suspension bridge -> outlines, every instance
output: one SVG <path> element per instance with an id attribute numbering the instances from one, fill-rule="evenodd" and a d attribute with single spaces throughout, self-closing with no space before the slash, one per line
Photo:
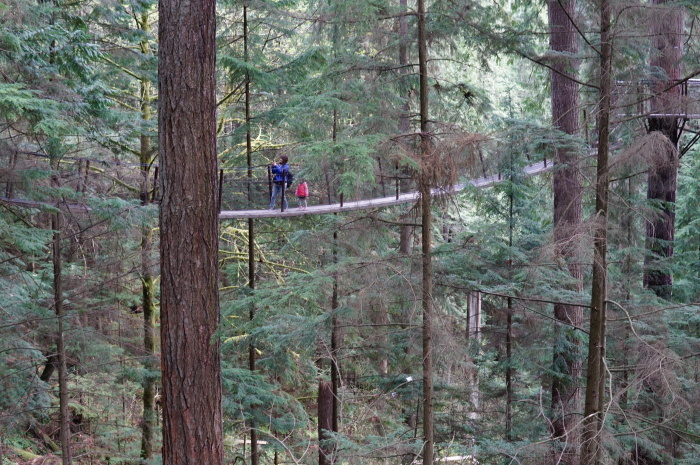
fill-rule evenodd
<path id="1" fill-rule="evenodd" d="M 397 195 L 387 196 L 351 201 L 309 206 L 305 209 L 300 209 L 294 206 L 294 201 L 290 199 L 286 210 L 281 207 L 275 210 L 261 209 L 233 210 L 222 210 L 219 216 L 220 220 L 258 218 L 288 217 L 346 212 L 355 210 L 374 209 L 398 205 L 417 201 L 420 195 L 418 191 L 399 193 L 397 188 Z M 470 186 L 481 188 L 489 187 L 502 181 L 506 178 L 500 174 L 495 174 L 453 185 L 450 190 L 442 189 L 432 189 L 432 195 L 442 195 L 463 190 Z M 533 176 L 551 170 L 554 163 L 544 160 L 524 167 L 523 172 L 524 176 Z"/>

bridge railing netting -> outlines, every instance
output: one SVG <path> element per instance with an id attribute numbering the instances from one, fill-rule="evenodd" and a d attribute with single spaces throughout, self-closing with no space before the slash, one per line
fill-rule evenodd
<path id="1" fill-rule="evenodd" d="M 345 186 L 346 192 L 342 192 L 341 186 L 330 176 L 326 180 L 324 175 L 320 180 L 310 178 L 306 178 L 309 194 L 307 200 L 308 206 L 340 203 L 375 198 L 396 196 L 403 193 L 414 191 L 416 187 L 415 183 L 409 173 L 400 171 L 389 173 L 376 173 L 373 182 L 362 181 L 350 187 Z M 220 179 L 223 186 L 221 194 L 221 210 L 229 211 L 265 209 L 269 207 L 273 185 L 266 169 L 253 169 L 250 178 L 246 169 L 223 169 L 220 173 Z M 293 182 L 285 191 L 289 208 L 295 208 L 299 205 L 295 194 L 299 183 L 303 181 L 299 175 L 295 175 Z M 282 208 L 279 197 L 276 201 L 275 208 Z M 292 172 L 298 171 L 299 167 L 293 167 Z"/>

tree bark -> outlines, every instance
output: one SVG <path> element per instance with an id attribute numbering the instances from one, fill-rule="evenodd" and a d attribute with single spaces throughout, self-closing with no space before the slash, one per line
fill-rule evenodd
<path id="1" fill-rule="evenodd" d="M 429 171 L 431 166 L 430 159 L 430 137 L 428 133 L 428 87 L 427 64 L 427 45 L 425 19 L 425 7 L 424 0 L 417 0 L 418 41 L 419 69 L 420 133 L 420 173 L 421 213 L 422 217 L 421 226 L 422 248 L 422 296 L 423 322 L 422 333 L 423 367 L 423 431 L 424 439 L 422 463 L 426 465 L 434 465 L 434 400 L 433 367 L 432 322 L 433 317 L 432 294 L 433 281 L 432 270 L 431 233 L 432 235 L 431 188 Z"/>
<path id="2" fill-rule="evenodd" d="M 610 0 L 601 0 L 600 101 L 600 112 L 598 122 L 598 141 L 596 191 L 596 225 L 594 233 L 594 249 L 591 304 L 590 309 L 590 321 L 583 431 L 581 465 L 599 464 L 602 451 L 601 431 L 603 426 L 602 407 L 604 398 L 605 374 L 604 367 L 605 345 L 605 321 L 607 290 L 607 243 L 608 187 L 608 163 L 611 99 L 612 50 L 611 37 L 611 11 Z"/>
<path id="3" fill-rule="evenodd" d="M 580 409 L 580 390 L 578 380 L 581 376 L 582 364 L 580 357 L 580 346 L 574 330 L 583 323 L 583 313 L 580 307 L 568 305 L 556 304 L 554 308 L 554 317 L 563 324 L 557 326 L 558 339 L 564 339 L 555 343 L 553 353 L 552 407 L 551 428 L 552 438 L 561 440 L 564 444 L 561 454 L 562 464 L 573 465 L 579 461 L 579 434 L 573 429 L 578 421 L 577 413 Z M 551 82 L 552 118 L 553 127 L 568 135 L 577 135 L 580 130 L 579 103 L 579 87 L 575 80 L 578 75 L 579 62 L 575 56 L 579 50 L 579 39 L 575 24 L 576 0 L 548 0 L 548 8 L 551 50 L 562 54 L 552 62 Z M 577 231 L 582 221 L 582 181 L 578 166 L 578 151 L 569 144 L 559 144 L 555 149 L 555 167 L 553 176 L 554 218 L 554 238 L 558 254 L 567 262 L 568 271 L 576 282 L 574 290 L 581 291 L 583 275 L 578 252 Z"/>
<path id="4" fill-rule="evenodd" d="M 653 79 L 655 97 L 651 101 L 651 114 L 648 119 L 649 132 L 658 131 L 666 136 L 676 148 L 680 137 L 680 107 L 681 87 L 672 85 L 681 78 L 681 58 L 683 53 L 684 23 L 685 17 L 683 7 L 673 6 L 671 0 L 652 0 L 652 13 L 655 17 L 652 21 L 652 53 L 650 64 L 653 73 L 661 76 Z M 672 275 L 666 262 L 673 257 L 673 245 L 675 229 L 675 208 L 678 162 L 674 153 L 657 154 L 664 159 L 662 163 L 655 163 L 649 171 L 647 199 L 651 202 L 661 202 L 661 208 L 656 217 L 647 223 L 646 232 L 646 243 L 647 255 L 645 259 L 644 286 L 654 291 L 659 297 L 670 299 L 672 294 Z"/>
<path id="5" fill-rule="evenodd" d="M 162 381 L 163 387 L 163 463 L 176 465 L 202 464 L 221 465 L 223 460 L 222 395 L 219 342 L 214 336 L 219 320 L 218 271 L 218 231 L 215 72 L 215 0 L 159 0 L 159 147 L 162 170 L 162 199 L 160 212 Z"/>
<path id="6" fill-rule="evenodd" d="M 513 312 L 513 301 L 512 297 L 507 297 L 506 324 L 506 368 L 505 373 L 506 395 L 505 418 L 505 441 L 512 441 L 512 413 L 513 391 L 513 370 L 512 366 L 513 326 L 512 322 Z M 512 251 L 513 243 L 514 217 L 514 195 L 512 182 L 513 182 L 511 174 L 511 185 L 509 195 L 509 234 L 508 247 Z M 509 277 L 512 273 L 512 254 L 508 260 L 507 264 L 509 271 Z M 513 173 L 512 158 L 511 153 L 511 161 L 510 172 Z"/>
<path id="7" fill-rule="evenodd" d="M 331 300 L 331 311 L 333 314 L 331 320 L 331 348 L 330 361 L 332 393 L 332 417 L 331 428 L 333 432 L 339 432 L 339 409 L 340 369 L 338 360 L 341 343 L 341 334 L 338 322 L 338 318 L 335 314 L 339 306 L 338 294 L 339 290 L 339 278 L 337 270 L 333 274 L 333 284 Z M 336 229 L 333 236 L 333 257 L 334 267 L 337 267 L 338 241 L 338 232 Z"/>
<path id="8" fill-rule="evenodd" d="M 339 306 L 339 274 L 337 269 L 338 257 L 338 240 L 339 232 L 336 228 L 333 233 L 333 246 L 332 253 L 334 270 L 333 275 L 333 283 L 331 299 L 331 353 L 330 355 L 332 396 L 332 418 L 331 425 L 332 431 L 337 433 L 339 430 L 339 417 L 340 413 L 339 398 L 340 381 L 341 377 L 339 361 L 339 353 L 342 342 L 342 333 L 338 322 L 338 318 L 335 313 Z M 334 108 L 333 117 L 332 139 L 334 143 L 337 141 L 338 127 L 338 112 Z"/>
<path id="9" fill-rule="evenodd" d="M 513 311 L 512 298 L 508 296 L 507 303 L 507 313 L 506 336 L 506 369 L 505 373 L 506 395 L 505 418 L 505 441 L 512 441 L 512 413 L 513 391 L 513 385 L 512 380 L 513 376 L 512 361 L 512 319 Z"/>
<path id="10" fill-rule="evenodd" d="M 318 428 L 319 450 L 319 465 L 331 465 L 333 462 L 333 447 L 330 441 L 331 437 L 328 433 L 333 431 L 333 390 L 332 383 L 327 381 L 320 381 L 318 391 Z"/>
<path id="11" fill-rule="evenodd" d="M 53 238 L 53 273 L 54 307 L 57 318 L 57 334 L 56 338 L 58 366 L 59 388 L 59 402 L 60 436 L 62 459 L 62 465 L 72 465 L 70 418 L 69 403 L 67 381 L 67 372 L 64 327 L 63 287 L 61 249 L 61 212 L 55 212 L 52 220 Z"/>

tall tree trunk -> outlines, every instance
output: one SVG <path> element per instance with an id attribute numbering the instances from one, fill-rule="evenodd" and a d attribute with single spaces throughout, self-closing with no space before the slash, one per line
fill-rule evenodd
<path id="1" fill-rule="evenodd" d="M 475 346 L 479 348 L 481 340 L 480 332 L 481 320 L 481 294 L 477 291 L 470 291 L 467 295 L 467 306 L 466 329 L 467 343 L 469 347 Z M 469 372 L 467 381 L 470 391 L 470 399 L 472 410 L 468 416 L 471 420 L 477 420 L 480 402 L 479 381 L 479 374 L 478 367 L 474 366 Z M 473 363 L 473 358 L 469 361 Z"/>
<path id="2" fill-rule="evenodd" d="M 418 0 L 417 5 L 419 69 L 420 131 L 420 173 L 421 213 L 422 217 L 421 226 L 422 248 L 422 297 L 423 320 L 422 335 L 423 357 L 423 432 L 424 436 L 423 457 L 423 465 L 434 465 L 434 405 L 432 322 L 433 316 L 432 293 L 433 282 L 432 269 L 432 255 L 431 248 L 432 244 L 431 179 L 430 172 L 431 162 L 430 137 L 428 133 L 428 102 L 427 47 L 425 19 L 425 7 L 424 0 Z"/>
<path id="3" fill-rule="evenodd" d="M 580 395 L 579 380 L 581 373 L 580 344 L 574 331 L 582 325 L 583 313 L 581 307 L 559 304 L 554 306 L 554 317 L 562 323 L 557 328 L 558 341 L 554 344 L 553 356 L 552 406 L 551 430 L 552 438 L 562 440 L 565 446 L 561 451 L 562 464 L 573 465 L 579 461 L 579 433 L 573 428 L 578 422 L 577 413 L 580 409 Z M 579 87 L 575 80 L 578 76 L 579 63 L 575 56 L 579 50 L 579 39 L 575 24 L 576 0 L 548 0 L 550 38 L 550 49 L 561 54 L 552 63 L 551 82 L 552 120 L 553 126 L 568 135 L 577 135 L 580 130 L 579 103 Z M 555 151 L 555 168 L 553 176 L 554 216 L 554 238 L 558 253 L 566 260 L 569 272 L 576 282 L 575 291 L 582 291 L 583 272 L 577 250 L 577 231 L 582 221 L 582 181 L 578 166 L 578 151 L 569 144 L 560 144 Z"/>
<path id="4" fill-rule="evenodd" d="M 67 370 L 64 329 L 63 287 L 61 249 L 61 212 L 57 211 L 52 217 L 53 241 L 52 241 L 54 308 L 57 319 L 57 333 L 56 337 L 57 351 L 56 357 L 59 380 L 59 404 L 60 436 L 63 465 L 72 465 L 69 401 L 67 383 Z M 51 167 L 54 172 L 52 176 L 51 183 L 54 188 L 59 188 L 59 161 L 54 145 L 57 141 L 49 139 L 48 144 Z M 55 61 L 56 40 L 52 40 L 49 55 L 49 63 L 53 65 Z M 49 19 L 50 24 L 54 24 L 54 18 L 52 13 Z M 45 4 L 48 0 L 41 0 Z"/>
<path id="5" fill-rule="evenodd" d="M 512 332 L 513 300 L 510 296 L 507 298 L 506 325 L 506 369 L 505 373 L 506 395 L 505 418 L 505 437 L 506 441 L 512 441 L 512 410 L 513 392 L 512 343 Z M 511 153 L 509 205 L 509 234 L 508 247 L 512 251 L 513 243 L 514 217 L 514 198 L 512 173 L 513 173 L 512 155 Z M 512 254 L 510 254 L 508 261 L 509 276 L 511 275 L 512 263 Z"/>
<path id="6" fill-rule="evenodd" d="M 191 465 L 198 464 L 221 465 L 223 460 L 222 394 L 219 342 L 214 335 L 219 323 L 218 268 L 218 231 L 215 74 L 215 1 L 159 0 L 159 146 L 163 188 L 160 214 L 162 379 L 163 385 L 163 460 L 165 464 Z"/>
<path id="7" fill-rule="evenodd" d="M 399 74 L 405 78 L 409 73 L 409 58 L 408 47 L 409 43 L 408 30 L 408 14 L 407 0 L 399 0 L 398 39 L 399 37 Z M 398 129 L 400 134 L 406 134 L 410 129 L 409 101 L 410 97 L 410 90 L 403 96 L 404 101 L 399 119 Z"/>
<path id="8" fill-rule="evenodd" d="M 653 80 L 654 86 L 652 90 L 656 95 L 651 101 L 651 114 L 648 119 L 649 132 L 658 131 L 666 136 L 677 148 L 680 135 L 680 107 L 681 85 L 672 85 L 681 79 L 685 13 L 683 7 L 675 5 L 671 0 L 652 0 L 652 54 L 650 64 L 653 72 L 664 76 Z M 673 153 L 657 154 L 665 159 L 649 169 L 647 199 L 652 202 L 660 202 L 662 206 L 655 219 L 647 223 L 646 234 L 646 242 L 647 256 L 645 260 L 644 286 L 652 290 L 660 297 L 670 299 L 672 292 L 672 275 L 668 268 L 668 260 L 672 258 L 675 226 L 675 207 L 678 161 L 675 157 Z"/>
<path id="9" fill-rule="evenodd" d="M 422 222 L 421 226 L 422 238 L 422 303 L 423 315 L 422 338 L 423 364 L 423 431 L 424 435 L 423 464 L 432 465 L 434 452 L 434 407 L 433 364 L 432 322 L 433 318 L 432 291 L 432 274 L 431 229 L 432 225 L 430 184 L 426 180 L 427 176 L 423 176 L 421 183 L 421 202 Z M 427 150 L 427 142 L 422 142 L 420 146 Z"/>
<path id="10" fill-rule="evenodd" d="M 408 48 L 409 42 L 408 31 L 407 0 L 399 0 L 399 13 L 398 26 L 399 48 L 399 74 L 405 78 L 409 73 L 409 57 Z M 410 91 L 407 90 L 405 95 L 402 96 L 404 100 L 401 113 L 399 117 L 398 130 L 400 134 L 407 134 L 410 130 L 410 120 L 409 109 Z M 406 224 L 402 224 L 400 228 L 399 254 L 408 255 L 411 253 L 411 239 L 413 230 L 413 226 Z M 403 214 L 400 220 L 405 223 L 409 223 L 409 214 Z M 397 168 L 395 175 L 399 177 L 399 172 Z M 402 84 L 408 88 L 406 81 Z"/>
<path id="11" fill-rule="evenodd" d="M 602 407 L 604 399 L 605 374 L 604 367 L 605 345 L 605 322 L 607 290 L 607 243 L 608 189 L 608 168 L 611 102 L 612 59 L 611 28 L 611 11 L 610 0 L 601 0 L 600 6 L 601 14 L 600 85 L 600 111 L 598 119 L 598 141 L 596 191 L 596 222 L 594 234 L 594 248 L 589 337 L 583 431 L 581 465 L 599 464 L 602 451 L 601 433 L 603 425 Z"/>
<path id="12" fill-rule="evenodd" d="M 251 119 L 250 102 L 251 98 L 250 87 L 250 76 L 247 70 L 245 76 L 245 111 L 246 133 L 246 152 L 248 184 L 247 197 L 249 208 L 252 206 L 252 181 L 253 177 L 252 166 L 252 157 L 253 153 L 252 146 Z M 255 241 L 254 218 L 248 218 L 248 281 L 251 292 L 255 290 L 255 266 L 254 245 Z M 251 440 L 250 444 L 251 452 L 251 465 L 258 465 L 259 457 L 258 437 L 255 422 L 251 420 L 250 436 Z M 243 24 L 244 60 L 247 64 L 249 60 L 249 46 L 247 4 L 243 5 Z M 256 368 L 256 348 L 251 344 L 249 347 L 249 369 L 254 372 Z M 255 316 L 255 306 L 251 303 L 249 314 L 251 322 Z"/>
<path id="13" fill-rule="evenodd" d="M 340 413 L 339 398 L 339 392 L 341 376 L 340 369 L 340 365 L 338 360 L 340 348 L 342 344 L 342 333 L 338 322 L 338 318 L 335 313 L 339 306 L 339 274 L 337 269 L 338 257 L 338 238 L 339 232 L 336 228 L 333 233 L 333 243 L 332 248 L 333 265 L 335 269 L 333 273 L 333 283 L 331 301 L 331 354 L 330 354 L 332 398 L 332 419 L 331 423 L 332 431 L 337 433 L 339 430 L 339 417 Z M 339 117 L 337 109 L 333 110 L 332 142 L 337 142 Z"/>
<path id="14" fill-rule="evenodd" d="M 341 335 L 336 312 L 339 306 L 338 294 L 339 290 L 339 278 L 337 269 L 338 255 L 338 231 L 335 230 L 333 236 L 333 262 L 336 269 L 333 274 L 333 284 L 331 300 L 331 309 L 332 313 L 331 324 L 331 355 L 330 359 L 331 363 L 332 405 L 332 421 L 331 423 L 332 431 L 337 433 L 339 430 L 339 403 L 340 373 L 340 368 L 338 360 L 341 343 Z"/>
<path id="15" fill-rule="evenodd" d="M 142 425 L 141 458 L 147 460 L 152 458 L 156 415 L 155 410 L 155 400 L 156 378 L 153 372 L 157 371 L 155 344 L 156 310 L 154 300 L 154 290 L 155 282 L 152 270 L 151 255 L 153 245 L 152 230 L 149 224 L 145 224 L 141 230 L 141 270 L 144 337 L 144 368 L 146 372 L 143 382 L 143 420 Z M 143 133 L 140 137 L 140 160 L 141 180 L 140 199 L 143 206 L 148 205 L 150 201 L 149 192 L 150 188 L 149 181 L 150 166 L 152 161 L 150 136 Z M 144 121 L 149 121 L 151 117 L 151 81 L 143 78 L 140 82 L 141 90 L 141 116 Z M 148 9 L 142 13 L 138 26 L 145 33 L 150 32 Z M 145 40 L 140 43 L 141 51 L 144 55 L 150 54 L 149 41 Z"/>
<path id="16" fill-rule="evenodd" d="M 63 465 L 72 465 L 70 418 L 69 403 L 67 381 L 67 372 L 64 327 L 63 284 L 62 276 L 61 241 L 61 212 L 55 212 L 52 220 L 53 238 L 53 273 L 54 307 L 57 318 L 57 334 L 56 338 L 58 363 L 59 393 L 60 438 Z M 59 166 L 56 162 L 55 169 Z"/>
<path id="17" fill-rule="evenodd" d="M 651 0 L 652 28 L 650 66 L 653 74 L 652 78 L 654 98 L 651 99 L 650 114 L 648 118 L 648 132 L 659 132 L 669 140 L 674 149 L 662 148 L 656 153 L 649 169 L 647 197 L 649 202 L 657 205 L 659 209 L 646 224 L 646 251 L 643 284 L 661 298 L 672 299 L 673 279 L 670 266 L 674 252 L 675 220 L 675 206 L 678 177 L 678 146 L 683 120 L 680 116 L 681 108 L 682 89 L 678 82 L 682 77 L 682 62 L 684 41 L 685 15 L 684 7 L 674 0 Z M 639 450 L 638 461 L 652 462 L 645 450 Z M 663 432 L 662 442 L 673 443 L 674 439 Z M 658 411 L 663 419 L 663 406 Z"/>
<path id="18" fill-rule="evenodd" d="M 332 465 L 333 461 L 333 453 L 334 449 L 330 441 L 331 438 L 329 432 L 333 432 L 333 396 L 332 383 L 325 381 L 320 381 L 318 391 L 318 428 L 319 450 L 319 465 Z"/>
<path id="19" fill-rule="evenodd" d="M 507 302 L 507 308 L 506 339 L 506 369 L 505 373 L 506 395 L 505 418 L 505 441 L 512 441 L 512 413 L 513 391 L 513 384 L 512 380 L 513 376 L 512 359 L 512 320 L 513 310 L 512 297 L 508 297 Z"/>

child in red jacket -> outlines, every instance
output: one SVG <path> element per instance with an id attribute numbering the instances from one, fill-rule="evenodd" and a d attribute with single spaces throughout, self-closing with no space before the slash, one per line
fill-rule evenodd
<path id="1" fill-rule="evenodd" d="M 306 211 L 307 207 L 308 187 L 306 182 L 302 179 L 297 188 L 295 194 L 298 200 L 299 204 L 298 208 Z"/>

